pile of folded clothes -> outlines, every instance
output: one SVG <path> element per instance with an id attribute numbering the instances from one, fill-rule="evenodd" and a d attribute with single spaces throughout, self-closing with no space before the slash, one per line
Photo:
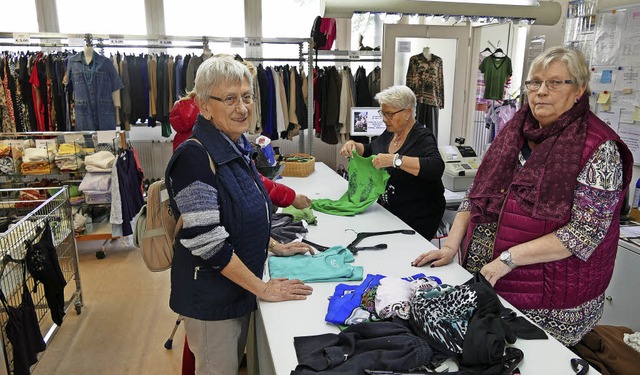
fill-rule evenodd
<path id="1" fill-rule="evenodd" d="M 21 173 L 29 175 L 40 174 L 50 174 L 53 170 L 53 165 L 52 160 L 54 159 L 53 152 L 45 148 L 27 148 L 23 150 L 21 169 Z"/>
<path id="2" fill-rule="evenodd" d="M 82 158 L 83 150 L 80 145 L 76 144 L 65 143 L 60 145 L 58 151 L 57 155 L 55 157 L 55 163 L 59 170 L 63 172 L 74 172 L 80 169 L 83 164 Z"/>
<path id="3" fill-rule="evenodd" d="M 86 202 L 92 204 L 107 203 L 111 203 L 111 173 L 116 158 L 114 154 L 108 151 L 99 151 L 86 156 L 84 160 L 85 168 L 87 172 L 79 186 L 79 190 L 84 193 Z"/>

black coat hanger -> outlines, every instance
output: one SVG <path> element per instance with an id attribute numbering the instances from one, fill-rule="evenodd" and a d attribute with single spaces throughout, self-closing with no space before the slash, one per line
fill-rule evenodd
<path id="1" fill-rule="evenodd" d="M 493 56 L 498 57 L 505 57 L 506 55 L 501 48 L 497 48 L 492 54 Z M 497 56 L 498 54 L 502 54 L 502 56 Z"/>
<path id="2" fill-rule="evenodd" d="M 479 53 L 482 53 L 480 54 L 487 52 L 491 53 L 492 55 L 493 53 L 489 47 L 487 47 Z"/>

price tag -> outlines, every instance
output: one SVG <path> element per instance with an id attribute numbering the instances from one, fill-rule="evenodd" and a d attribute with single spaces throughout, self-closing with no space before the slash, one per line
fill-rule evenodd
<path id="1" fill-rule="evenodd" d="M 114 35 L 110 35 L 109 38 L 109 43 L 112 45 L 124 45 L 124 37 L 122 36 Z"/>
<path id="2" fill-rule="evenodd" d="M 411 42 L 409 41 L 398 41 L 397 48 L 397 52 L 410 52 L 411 50 Z"/>
<path id="3" fill-rule="evenodd" d="M 258 47 L 262 44 L 260 39 L 258 38 L 249 38 L 248 43 L 249 46 L 252 47 Z"/>
<path id="4" fill-rule="evenodd" d="M 360 59 L 360 55 L 359 51 L 349 51 L 348 56 L 349 59 Z"/>
<path id="5" fill-rule="evenodd" d="M 70 37 L 69 39 L 68 37 L 68 45 L 71 46 L 84 46 L 85 44 L 85 42 L 83 38 L 74 38 Z"/>
<path id="6" fill-rule="evenodd" d="M 158 40 L 158 45 L 172 45 L 172 41 L 167 37 L 166 36 L 164 37 L 160 37 Z"/>
<path id="7" fill-rule="evenodd" d="M 29 44 L 30 42 L 30 35 L 26 33 L 14 33 L 13 35 L 14 43 L 17 44 Z"/>
<path id="8" fill-rule="evenodd" d="M 233 48 L 243 48 L 244 46 L 244 38 L 232 37 L 230 39 L 230 47 Z"/>

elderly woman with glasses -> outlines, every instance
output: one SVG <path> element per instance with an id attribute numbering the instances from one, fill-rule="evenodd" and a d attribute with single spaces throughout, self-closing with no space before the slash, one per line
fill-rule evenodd
<path id="1" fill-rule="evenodd" d="M 364 144 L 349 140 L 341 148 L 340 154 L 349 158 L 355 152 L 364 157 L 376 155 L 372 162 L 376 168 L 387 168 L 389 175 L 386 192 L 377 201 L 428 240 L 432 239 L 436 233 L 445 210 L 444 188 L 441 180 L 444 169 L 444 163 L 439 153 L 435 136 L 425 125 L 415 121 L 416 96 L 408 86 L 398 85 L 388 88 L 376 94 L 375 98 L 380 104 L 379 113 L 387 129 L 369 144 Z"/>
<path id="2" fill-rule="evenodd" d="M 268 249 L 277 255 L 291 255 L 310 251 L 308 245 L 300 243 L 280 244 L 270 238 L 271 201 L 250 158 L 251 146 L 243 133 L 247 131 L 254 102 L 252 77 L 247 67 L 231 58 L 222 57 L 206 59 L 199 67 L 195 79 L 195 100 L 200 111 L 193 129 L 193 140 L 184 141 L 175 151 L 167 167 L 166 180 L 171 208 L 183 223 L 176 236 L 171 274 L 170 308 L 183 317 L 190 348 L 195 353 L 197 374 L 236 374 L 245 348 L 250 314 L 257 308 L 256 297 L 268 301 L 302 300 L 312 293 L 312 289 L 298 280 L 272 279 L 265 283 L 262 279 Z M 210 159 L 215 167 L 215 173 L 210 166 Z"/>
<path id="3" fill-rule="evenodd" d="M 414 265 L 442 266 L 452 261 L 459 248 L 463 249 L 461 262 L 469 271 L 478 271 L 493 285 L 499 294 L 565 345 L 574 345 L 595 326 L 602 315 L 604 304 L 604 293 L 612 276 L 619 235 L 620 213 L 631 178 L 633 161 L 630 151 L 613 130 L 590 111 L 588 83 L 591 75 L 583 55 L 576 50 L 554 47 L 537 56 L 533 61 L 526 82 L 528 101 L 498 135 L 484 157 L 473 184 L 461 206 L 443 248 L 423 254 L 414 260 Z"/>

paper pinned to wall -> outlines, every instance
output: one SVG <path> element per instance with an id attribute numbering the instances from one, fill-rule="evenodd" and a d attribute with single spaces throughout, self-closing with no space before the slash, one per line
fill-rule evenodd
<path id="1" fill-rule="evenodd" d="M 633 120 L 636 122 L 640 122 L 640 107 L 635 107 L 633 113 Z"/>
<path id="2" fill-rule="evenodd" d="M 618 131 L 620 120 L 620 108 L 614 108 L 610 111 L 602 110 L 598 111 L 597 116 L 604 122 L 611 127 L 614 131 Z"/>
<path id="3" fill-rule="evenodd" d="M 594 45 L 592 53 L 592 65 L 613 65 L 618 63 L 618 57 L 620 46 L 620 40 L 619 36 L 622 30 L 625 20 L 625 11 L 621 10 L 614 13 L 603 13 L 598 16 L 596 27 Z"/>
<path id="4" fill-rule="evenodd" d="M 607 91 L 604 91 L 599 93 L 597 101 L 598 104 L 604 104 L 609 102 L 611 94 Z"/>
<path id="5" fill-rule="evenodd" d="M 622 91 L 631 89 L 640 89 L 638 80 L 640 71 L 640 67 L 636 66 L 623 66 L 617 75 L 614 87 L 614 91 Z"/>
<path id="6" fill-rule="evenodd" d="M 617 70 L 612 70 L 611 67 L 595 67 L 591 74 L 591 78 L 589 84 L 590 89 L 595 92 L 613 91 L 615 87 L 615 82 L 617 78 Z M 603 81 L 603 73 L 605 70 L 609 73 L 604 73 L 605 77 Z"/>
<path id="7" fill-rule="evenodd" d="M 633 124 L 620 123 L 618 131 L 619 136 L 625 143 L 633 154 L 633 159 L 639 162 L 640 158 L 640 126 Z"/>

